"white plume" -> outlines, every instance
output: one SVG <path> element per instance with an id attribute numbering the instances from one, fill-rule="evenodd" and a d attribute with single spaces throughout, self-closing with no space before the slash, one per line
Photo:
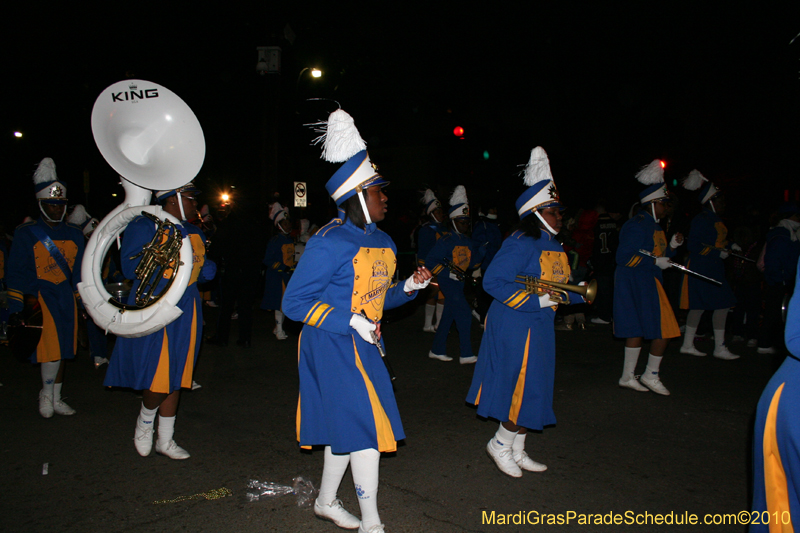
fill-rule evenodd
<path id="1" fill-rule="evenodd" d="M 33 180 L 34 184 L 47 183 L 57 181 L 56 169 L 54 161 L 51 158 L 47 157 L 42 159 L 34 173 Z"/>
<path id="2" fill-rule="evenodd" d="M 651 185 L 665 182 L 663 177 L 664 173 L 663 168 L 659 159 L 655 159 L 649 164 L 641 168 L 636 175 L 636 179 L 641 183 L 647 185 Z"/>
<path id="3" fill-rule="evenodd" d="M 426 205 L 435 200 L 436 200 L 436 197 L 434 193 L 431 189 L 426 189 L 422 198 L 420 201 L 423 205 Z"/>
<path id="4" fill-rule="evenodd" d="M 468 203 L 465 187 L 462 185 L 460 185 L 455 188 L 449 200 L 450 207 L 451 206 Z"/>
<path id="5" fill-rule="evenodd" d="M 704 183 L 708 181 L 697 169 L 693 169 L 682 181 L 682 186 L 686 189 L 692 191 L 698 190 Z"/>
<path id="6" fill-rule="evenodd" d="M 69 216 L 67 217 L 67 221 L 72 224 L 78 225 L 78 226 L 82 225 L 85 221 L 90 219 L 91 217 L 86 211 L 83 205 L 77 204 L 73 209 Z"/>
<path id="7" fill-rule="evenodd" d="M 355 126 L 353 118 L 345 110 L 338 109 L 330 114 L 327 122 L 312 124 L 319 127 L 314 130 L 323 134 L 311 141 L 313 145 L 323 143 L 322 159 L 334 163 L 347 161 L 354 155 L 366 148 L 366 144 Z"/>
<path id="8" fill-rule="evenodd" d="M 529 161 L 524 172 L 524 184 L 529 187 L 541 181 L 549 181 L 553 180 L 548 157 L 545 151 L 542 147 L 538 146 L 532 150 Z"/>

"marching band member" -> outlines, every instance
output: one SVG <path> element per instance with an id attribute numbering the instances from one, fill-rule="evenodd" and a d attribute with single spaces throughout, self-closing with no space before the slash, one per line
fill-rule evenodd
<path id="1" fill-rule="evenodd" d="M 767 385 L 758 403 L 753 446 L 753 500 L 752 509 L 760 517 L 764 511 L 776 518 L 775 522 L 760 520 L 758 524 L 752 523 L 749 529 L 751 533 L 774 531 L 796 531 L 792 524 L 800 515 L 800 455 L 796 452 L 800 446 L 800 386 L 800 296 L 796 291 L 790 301 L 786 319 L 785 342 L 789 354 Z M 796 268 L 795 287 L 800 280 L 800 269 Z"/>
<path id="2" fill-rule="evenodd" d="M 725 344 L 725 324 L 729 310 L 737 301 L 726 278 L 723 260 L 729 256 L 729 244 L 727 238 L 727 229 L 719 216 L 725 212 L 725 202 L 720 190 L 695 169 L 681 182 L 684 188 L 691 191 L 700 190 L 699 199 L 703 209 L 691 222 L 688 244 L 689 258 L 686 266 L 701 274 L 721 281 L 722 285 L 718 286 L 685 274 L 682 285 L 680 304 L 681 309 L 688 309 L 684 340 L 680 352 L 697 356 L 707 355 L 694 347 L 694 338 L 704 310 L 713 310 L 712 321 L 714 333 L 715 347 L 713 355 L 719 359 L 732 360 L 740 357 L 731 353 Z"/>
<path id="3" fill-rule="evenodd" d="M 459 184 L 455 189 L 449 201 L 450 205 L 449 214 L 451 232 L 439 239 L 426 257 L 425 263 L 433 275 L 437 277 L 440 289 L 444 295 L 446 303 L 441 320 L 437 327 L 432 348 L 429 353 L 430 358 L 450 362 L 452 358 L 446 355 L 446 341 L 450 330 L 454 323 L 458 331 L 461 355 L 459 359 L 461 364 L 471 364 L 477 362 L 477 357 L 473 353 L 471 343 L 472 310 L 464 295 L 464 282 L 469 276 L 468 271 L 479 267 L 486 250 L 485 246 L 478 247 L 470 237 L 470 219 L 469 206 L 465 188 Z"/>
<path id="4" fill-rule="evenodd" d="M 617 268 L 615 274 L 613 327 L 615 336 L 626 338 L 623 372 L 618 386 L 644 392 L 650 390 L 662 395 L 670 394 L 659 378 L 660 363 L 670 338 L 681 336 L 679 328 L 663 287 L 661 270 L 668 268 L 676 249 L 683 241 L 683 235 L 676 233 L 668 245 L 664 231 L 658 224 L 667 210 L 668 193 L 663 177 L 663 163 L 657 159 L 637 172 L 637 181 L 649 186 L 639 194 L 641 210 L 623 225 L 619 238 L 619 245 L 616 255 Z M 638 380 L 634 374 L 644 338 L 652 339 L 646 371 Z M 649 251 L 658 257 L 654 260 L 640 253 L 639 249 Z"/>
<path id="5" fill-rule="evenodd" d="M 340 216 L 324 226 L 311 238 L 284 295 L 282 308 L 287 317 L 304 323 L 299 343 L 299 378 L 300 390 L 297 413 L 297 438 L 301 447 L 325 445 L 325 457 L 320 490 L 314 506 L 316 515 L 346 529 L 357 529 L 363 533 L 383 533 L 377 506 L 380 452 L 395 452 L 397 441 L 405 438 L 388 371 L 375 344 L 380 342 L 380 324 L 384 308 L 389 309 L 410 301 L 429 283 L 430 273 L 423 266 L 402 284 L 391 282 L 396 268 L 396 247 L 390 237 L 375 226 L 385 218 L 387 198 L 381 189 L 389 183 L 376 171 L 350 115 L 339 109 L 331 114 L 316 142 L 324 141 L 323 158 L 328 162 L 344 162 L 326 184 L 326 189 L 339 208 Z M 360 520 L 345 510 L 335 495 L 349 463 L 362 512 Z"/>
<path id="6" fill-rule="evenodd" d="M 90 356 L 96 368 L 108 363 L 107 352 L 107 338 L 105 334 L 84 311 L 83 316 L 89 343 Z M 97 219 L 90 216 L 86 211 L 83 205 L 77 204 L 72 208 L 72 212 L 67 217 L 68 222 L 77 226 L 82 230 L 84 236 L 87 241 L 99 223 Z M 101 276 L 104 282 L 110 282 L 108 271 L 112 268 L 112 254 L 109 254 L 104 261 L 104 271 Z"/>
<path id="7" fill-rule="evenodd" d="M 261 304 L 261 309 L 274 311 L 275 321 L 276 326 L 273 332 L 278 340 L 285 340 L 287 336 L 283 329 L 284 314 L 281 310 L 281 301 L 291 275 L 291 270 L 295 265 L 295 247 L 293 239 L 290 235 L 292 228 L 288 215 L 288 211 L 275 201 L 270 207 L 270 218 L 275 226 L 279 231 L 268 243 L 263 263 L 267 268 L 265 276 L 265 284 L 264 293 Z"/>
<path id="8" fill-rule="evenodd" d="M 190 240 L 193 251 L 192 274 L 188 285 L 177 305 L 184 313 L 160 331 L 137 338 L 118 337 L 104 382 L 105 386 L 124 387 L 142 391 L 143 400 L 134 435 L 134 445 L 140 456 L 149 456 L 153 447 L 153 430 L 155 418 L 158 413 L 158 433 L 154 451 L 173 459 L 187 459 L 191 455 L 173 440 L 174 428 L 181 388 L 192 388 L 192 376 L 200 346 L 203 322 L 201 297 L 196 283 L 212 280 L 216 272 L 216 265 L 205 257 L 205 237 L 198 227 L 187 222 L 185 213 L 196 214 L 195 195 L 200 192 L 192 182 L 178 189 L 158 191 L 155 196 L 164 211 L 182 221 L 179 228 L 184 237 Z M 125 229 L 121 247 L 122 271 L 127 279 L 136 279 L 135 271 L 141 259 L 140 252 L 152 239 L 156 232 L 156 225 L 148 218 L 141 216 L 134 219 Z M 170 279 L 167 271 L 155 290 L 157 294 Z M 132 288 L 129 303 L 133 302 L 140 280 L 136 280 Z"/>
<path id="9" fill-rule="evenodd" d="M 81 301 L 76 287 L 80 280 L 80 268 L 85 246 L 83 234 L 78 227 L 64 221 L 67 204 L 67 187 L 57 178 L 54 160 L 45 157 L 39 164 L 34 174 L 36 196 L 42 216 L 38 220 L 22 224 L 16 229 L 6 269 L 6 278 L 8 289 L 9 323 L 13 325 L 19 317 L 16 313 L 27 313 L 39 306 L 43 317 L 42 335 L 29 361 L 40 364 L 43 387 L 39 395 L 39 414 L 45 418 L 51 418 L 54 414 L 73 415 L 76 411 L 66 404 L 61 397 L 64 367 L 63 361 L 74 359 L 77 348 L 78 305 Z"/>
<path id="10" fill-rule="evenodd" d="M 425 258 L 436 243 L 446 232 L 444 221 L 444 211 L 440 202 L 431 189 L 426 189 L 423 196 L 422 201 L 426 214 L 430 219 L 421 226 L 418 233 L 418 245 L 417 258 L 418 266 L 425 266 Z M 427 290 L 428 295 L 425 307 L 425 320 L 423 331 L 435 333 L 442 316 L 444 304 L 440 297 L 440 293 L 436 285 L 431 284 Z M 434 314 L 437 326 L 433 325 Z M 435 277 L 432 283 L 436 283 Z"/>
<path id="11" fill-rule="evenodd" d="M 547 155 L 542 147 L 536 147 L 531 153 L 524 180 L 527 190 L 516 200 L 516 208 L 520 217 L 519 229 L 505 239 L 484 276 L 484 288 L 494 298 L 487 315 L 484 334 L 472 382 L 466 401 L 477 406 L 478 416 L 501 420 L 499 428 L 486 447 L 486 451 L 501 471 L 512 477 L 521 477 L 523 470 L 538 472 L 546 470 L 546 466 L 531 459 L 524 450 L 528 429 L 542 430 L 544 426 L 555 424 L 556 420 L 552 407 L 555 363 L 555 343 L 554 320 L 558 302 L 551 299 L 551 292 L 530 293 L 517 281 L 519 276 L 529 276 L 544 281 L 568 283 L 570 273 L 569 261 L 556 237 L 562 226 L 562 204 L 552 176 Z M 570 301 L 579 303 L 584 301 L 580 295 L 569 292 Z"/>

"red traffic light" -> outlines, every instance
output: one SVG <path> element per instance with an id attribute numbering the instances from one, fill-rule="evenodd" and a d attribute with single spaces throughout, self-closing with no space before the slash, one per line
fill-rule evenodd
<path id="1" fill-rule="evenodd" d="M 456 137 L 458 137 L 462 138 L 464 134 L 464 130 L 462 127 L 458 126 L 454 128 L 453 133 Z"/>

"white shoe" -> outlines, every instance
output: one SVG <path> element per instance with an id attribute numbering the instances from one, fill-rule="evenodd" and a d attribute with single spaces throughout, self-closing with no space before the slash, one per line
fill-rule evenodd
<path id="1" fill-rule="evenodd" d="M 760 354 L 775 354 L 776 352 L 774 348 L 773 347 L 769 347 L 765 348 L 758 347 L 757 349 L 757 353 Z"/>
<path id="2" fill-rule="evenodd" d="M 53 399 L 51 395 L 46 395 L 42 389 L 39 395 L 39 412 L 42 417 L 47 418 L 51 418 L 54 413 Z"/>
<path id="3" fill-rule="evenodd" d="M 740 356 L 731 353 L 727 347 L 724 345 L 714 350 L 713 356 L 720 359 L 727 360 L 731 360 L 738 359 Z"/>
<path id="4" fill-rule="evenodd" d="M 697 356 L 706 356 L 707 354 L 698 350 L 694 345 L 688 346 L 690 347 L 682 346 L 680 349 L 680 353 L 685 354 L 687 354 Z"/>
<path id="5" fill-rule="evenodd" d="M 213 301 L 209 300 L 210 301 L 206 301 L 205 304 L 206 305 L 213 308 L 217 308 L 218 306 L 218 304 Z"/>
<path id="6" fill-rule="evenodd" d="M 734 335 L 732 338 L 732 342 L 744 342 L 745 338 L 739 335 Z"/>
<path id="7" fill-rule="evenodd" d="M 757 339 L 749 339 L 747 342 L 746 346 L 749 348 L 753 348 L 757 347 Z"/>
<path id="8" fill-rule="evenodd" d="M 94 359 L 94 364 L 95 368 L 98 368 L 103 365 L 109 363 L 108 359 L 103 357 L 95 356 Z"/>
<path id="9" fill-rule="evenodd" d="M 621 378 L 618 383 L 620 387 L 627 388 L 637 391 L 642 392 L 647 392 L 649 389 L 641 384 L 636 376 L 633 376 L 629 378 Z"/>
<path id="10" fill-rule="evenodd" d="M 652 391 L 658 394 L 662 395 L 669 396 L 670 394 L 669 390 L 664 387 L 660 380 L 659 376 L 657 375 L 650 377 L 644 375 L 639 378 L 640 383 L 648 388 Z"/>
<path id="11" fill-rule="evenodd" d="M 191 389 L 192 390 L 196 390 L 202 388 L 202 385 L 193 380 L 192 382 Z"/>
<path id="12" fill-rule="evenodd" d="M 68 416 L 76 414 L 76 411 L 68 405 L 62 400 L 53 400 L 53 411 L 57 414 L 65 416 Z"/>
<path id="13" fill-rule="evenodd" d="M 514 478 L 522 477 L 522 471 L 513 458 L 513 451 L 511 446 L 505 446 L 499 451 L 495 450 L 492 444 L 494 438 L 486 445 L 486 452 L 495 463 L 498 468 L 504 473 Z"/>
<path id="14" fill-rule="evenodd" d="M 176 444 L 174 440 L 170 440 L 162 449 L 159 442 L 156 440 L 155 449 L 156 453 L 166 456 L 172 459 L 179 460 L 189 459 L 190 455 L 187 451 Z"/>
<path id="15" fill-rule="evenodd" d="M 521 469 L 533 472 L 542 472 L 547 470 L 547 466 L 543 464 L 537 462 L 531 459 L 524 450 L 519 454 L 514 454 L 513 457 L 516 463 Z"/>
<path id="16" fill-rule="evenodd" d="M 141 427 L 137 418 L 137 421 L 134 438 L 134 444 L 137 451 L 141 456 L 145 457 L 150 454 L 153 446 L 153 430 L 152 423 L 147 427 Z"/>
<path id="17" fill-rule="evenodd" d="M 321 519 L 328 520 L 332 522 L 341 528 L 346 529 L 358 529 L 360 526 L 360 520 L 343 508 L 341 500 L 336 499 L 328 505 L 320 505 L 315 499 L 314 507 L 314 511 L 317 517 Z"/>
<path id="18" fill-rule="evenodd" d="M 276 330 L 275 333 L 277 340 L 284 340 L 288 338 L 288 336 L 282 329 L 280 330 Z"/>
<path id="19" fill-rule="evenodd" d="M 596 324 L 607 325 L 612 323 L 610 321 L 606 321 L 603 319 L 599 317 L 595 317 L 591 319 L 591 323 Z"/>
<path id="20" fill-rule="evenodd" d="M 436 332 L 436 328 L 432 325 L 427 325 L 423 327 L 423 332 L 431 333 L 435 333 Z"/>
<path id="21" fill-rule="evenodd" d="M 446 355 L 440 355 L 436 354 L 431 351 L 428 355 L 430 357 L 428 358 L 437 359 L 443 361 L 451 361 L 454 359 L 453 358 Z"/>
<path id="22" fill-rule="evenodd" d="M 384 524 L 380 524 L 372 526 L 368 530 L 363 528 L 363 525 L 360 524 L 358 529 L 359 533 L 385 533 L 385 528 Z"/>
<path id="23" fill-rule="evenodd" d="M 477 362 L 478 358 L 477 356 L 473 355 L 474 356 L 466 357 L 460 357 L 459 360 L 460 364 L 464 365 L 469 364 L 473 364 Z"/>

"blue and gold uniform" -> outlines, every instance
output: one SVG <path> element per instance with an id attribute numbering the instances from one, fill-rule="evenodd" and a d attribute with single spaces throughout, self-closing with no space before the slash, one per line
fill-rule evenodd
<path id="1" fill-rule="evenodd" d="M 438 325 L 431 352 L 440 355 L 446 355 L 446 341 L 451 326 L 455 323 L 459 335 L 461 358 L 473 357 L 470 336 L 472 316 L 470 307 L 464 295 L 464 281 L 452 279 L 450 269 L 442 263 L 446 259 L 450 261 L 464 272 L 478 268 L 485 253 L 485 248 L 480 247 L 468 237 L 455 232 L 451 232 L 440 238 L 425 258 L 425 264 L 438 281 L 440 290 L 444 294 L 446 302 L 443 312 L 441 321 Z"/>
<path id="2" fill-rule="evenodd" d="M 63 221 L 53 228 L 41 218 L 36 221 L 23 224 L 17 227 L 6 267 L 6 280 L 8 291 L 9 313 L 15 313 L 23 310 L 23 299 L 26 294 L 36 296 L 42 309 L 43 323 L 42 335 L 36 350 L 29 358 L 32 363 L 54 362 L 63 359 L 74 359 L 77 347 L 77 308 L 80 297 L 76 287 L 80 280 L 80 268 L 85 246 L 81 228 Z M 33 233 L 37 230 L 46 234 L 60 251 L 71 271 L 71 279 L 63 272 L 40 239 Z"/>
<path id="3" fill-rule="evenodd" d="M 552 408 L 555 365 L 555 334 L 554 329 L 555 307 L 541 308 L 538 295 L 525 292 L 525 285 L 516 282 L 517 276 L 528 276 L 561 283 L 568 283 L 570 274 L 569 261 L 561 245 L 552 234 L 542 229 L 542 234 L 537 240 L 520 231 L 515 232 L 505 240 L 484 276 L 484 288 L 494 299 L 489 310 L 474 376 L 466 401 L 477 406 L 478 415 L 512 423 L 527 428 L 540 430 L 545 426 L 555 424 L 556 419 Z M 571 302 L 583 302 L 582 296 L 569 292 Z"/>
<path id="4" fill-rule="evenodd" d="M 304 323 L 300 338 L 298 363 L 300 388 L 296 421 L 298 442 L 302 446 L 329 445 L 335 455 L 373 448 L 381 452 L 396 450 L 396 442 L 405 438 L 389 375 L 376 347 L 363 340 L 350 325 L 351 317 L 363 310 L 372 322 L 380 322 L 384 310 L 396 307 L 413 299 L 417 293 L 405 294 L 402 285 L 391 283 L 396 267 L 396 247 L 389 236 L 370 223 L 362 230 L 349 220 L 334 219 L 311 238 L 284 295 L 282 309 L 290 319 Z"/>
<path id="5" fill-rule="evenodd" d="M 643 210 L 623 225 L 619 238 L 619 245 L 616 255 L 617 268 L 615 274 L 614 301 L 614 335 L 623 338 L 643 337 L 649 339 L 666 339 L 680 336 L 678 325 L 664 289 L 661 269 L 655 265 L 653 259 L 639 253 L 640 248 L 649 251 L 658 257 L 673 256 L 675 251 L 669 248 L 664 231 L 648 211 Z"/>
<path id="6" fill-rule="evenodd" d="M 684 276 L 681 292 L 680 309 L 705 310 L 727 309 L 735 305 L 736 300 L 732 290 L 726 279 L 724 263 L 720 255 L 721 251 L 728 248 L 727 229 L 721 219 L 709 206 L 705 206 L 701 212 L 692 221 L 689 235 L 688 248 L 690 253 L 687 268 L 705 276 L 721 281 L 722 286 L 718 286 L 703 280 L 688 275 Z"/>
<path id="7" fill-rule="evenodd" d="M 798 408 L 800 404 L 800 326 L 800 297 L 796 291 L 790 302 L 786 321 L 785 342 L 790 354 L 768 383 L 759 401 L 756 414 L 753 458 L 754 480 L 752 509 L 760 518 L 765 510 L 769 515 L 769 523 L 750 524 L 749 532 L 784 531 L 795 531 L 793 517 L 800 517 L 800 419 Z M 795 279 L 800 282 L 800 269 Z"/>
<path id="8" fill-rule="evenodd" d="M 192 273 L 189 284 L 178 303 L 178 307 L 184 312 L 177 319 L 160 331 L 138 338 L 118 337 L 104 382 L 105 386 L 127 387 L 137 390 L 149 390 L 155 393 L 171 393 L 182 388 L 191 388 L 193 371 L 200 345 L 203 322 L 202 313 L 202 302 L 196 283 L 211 280 L 216 270 L 214 263 L 205 259 L 205 236 L 195 225 L 184 222 L 178 229 L 191 240 L 193 252 Z M 126 278 L 135 279 L 135 271 L 141 257 L 133 258 L 152 240 L 156 230 L 155 223 L 144 217 L 137 217 L 126 227 L 121 250 L 122 271 Z M 141 280 L 136 280 L 132 288 L 129 304 L 133 299 Z M 158 293 L 166 283 L 169 276 L 168 271 L 157 287 Z"/>
<path id="9" fill-rule="evenodd" d="M 291 275 L 291 270 L 295 265 L 295 249 L 294 242 L 289 236 L 279 233 L 272 238 L 268 244 L 264 258 L 263 263 L 267 268 L 265 276 L 265 284 L 264 293 L 260 308 L 267 310 L 280 310 L 282 298 Z"/>

